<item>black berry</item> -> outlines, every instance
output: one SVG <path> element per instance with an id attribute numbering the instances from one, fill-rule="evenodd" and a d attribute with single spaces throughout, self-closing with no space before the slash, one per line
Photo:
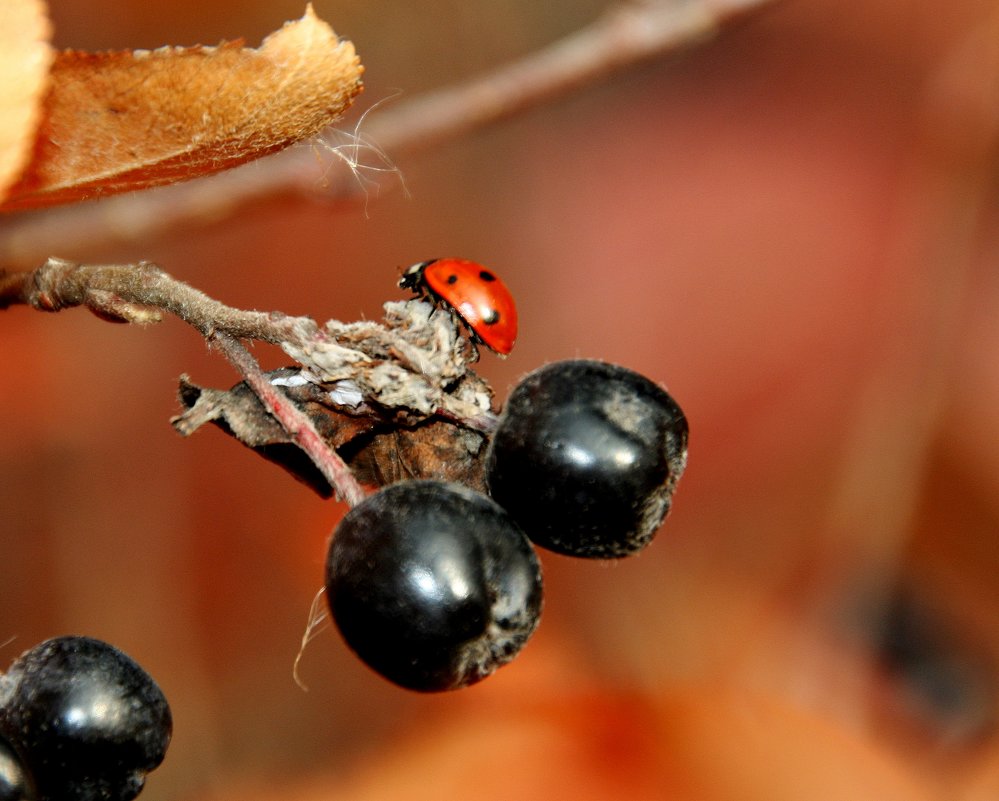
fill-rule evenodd
<path id="1" fill-rule="evenodd" d="M 0 737 L 0 801 L 34 801 L 36 797 L 33 783 L 23 762 L 11 745 L 5 740 Z"/>
<path id="2" fill-rule="evenodd" d="M 84 637 L 71 636 L 49 640 L 24 653 L 0 680 L 0 729 L 22 756 L 36 782 L 39 801 L 129 801 L 139 795 L 147 773 L 161 763 L 171 736 L 171 712 L 159 687 L 133 660 L 107 643 Z"/>
<path id="3" fill-rule="evenodd" d="M 542 584 L 539 564 L 530 543 L 508 514 L 489 498 L 459 485 L 436 481 L 409 481 L 387 486 L 351 510 L 338 525 L 329 550 L 326 569 L 326 587 L 331 613 L 346 642 L 371 668 L 398 685 L 418 691 L 436 691 L 460 688 L 482 679 L 515 656 L 537 626 L 542 602 Z"/>
<path id="4" fill-rule="evenodd" d="M 492 497 L 505 508 L 536 544 L 560 552 L 581 557 L 612 558 L 633 554 L 649 543 L 670 509 L 673 490 L 686 464 L 688 428 L 684 413 L 666 391 L 640 374 L 615 365 L 589 360 L 555 362 L 531 373 L 513 390 L 504 408 L 487 457 L 487 481 Z"/>

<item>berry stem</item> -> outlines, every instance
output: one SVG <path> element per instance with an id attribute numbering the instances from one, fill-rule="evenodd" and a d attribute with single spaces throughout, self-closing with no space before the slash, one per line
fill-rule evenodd
<path id="1" fill-rule="evenodd" d="M 147 323 L 159 321 L 161 311 L 172 313 L 194 327 L 210 342 L 214 342 L 239 372 L 264 405 L 315 464 L 341 498 L 353 506 L 365 498 L 365 493 L 341 458 L 323 440 L 307 416 L 270 383 L 256 361 L 240 342 L 242 338 L 255 339 L 279 345 L 309 343 L 326 337 L 311 318 L 290 316 L 275 312 L 246 311 L 227 306 L 169 275 L 154 264 L 143 262 L 132 265 L 85 265 L 51 257 L 35 271 L 10 273 L 0 271 L 0 310 L 20 303 L 44 311 L 57 311 L 76 306 L 84 306 L 102 318 L 122 322 Z"/>

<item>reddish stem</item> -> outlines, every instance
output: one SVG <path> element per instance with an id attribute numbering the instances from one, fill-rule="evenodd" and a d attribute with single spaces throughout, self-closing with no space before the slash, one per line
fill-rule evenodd
<path id="1" fill-rule="evenodd" d="M 210 338 L 236 368 L 267 409 L 290 435 L 298 446 L 306 452 L 337 494 L 351 506 L 355 506 L 366 497 L 365 491 L 342 459 L 323 439 L 307 416 L 300 410 L 279 390 L 273 386 L 254 358 L 240 341 L 224 333 L 215 332 Z"/>

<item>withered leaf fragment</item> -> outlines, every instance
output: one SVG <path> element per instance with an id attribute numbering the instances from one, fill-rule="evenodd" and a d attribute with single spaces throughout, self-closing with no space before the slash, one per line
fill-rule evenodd
<path id="1" fill-rule="evenodd" d="M 69 51 L 56 56 L 33 157 L 1 208 L 8 210 L 51 205 L 170 183 L 220 171 L 272 152 L 312 136 L 344 113 L 361 89 L 362 68 L 351 42 L 339 38 L 308 6 L 304 16 L 268 36 L 258 49 L 245 48 L 238 40 L 213 47 L 166 47 L 151 51 L 92 53 Z"/>
<path id="2" fill-rule="evenodd" d="M 301 371 L 294 368 L 283 368 L 267 374 L 273 383 L 278 380 L 280 388 L 310 419 L 320 434 L 348 464 L 359 481 L 367 485 L 381 486 L 408 478 L 431 478 L 458 482 L 479 490 L 484 490 L 483 470 L 486 440 L 483 434 L 448 421 L 431 419 L 414 425 L 402 424 L 385 410 L 363 406 L 351 410 L 333 403 L 324 385 L 294 381 Z M 322 474 L 272 416 L 245 382 L 226 390 L 201 388 L 182 376 L 178 394 L 185 410 L 170 421 L 178 432 L 187 437 L 207 422 L 214 424 L 263 457 L 282 467 L 323 497 L 332 497 L 332 489 Z"/>
<path id="3" fill-rule="evenodd" d="M 39 0 L 5 0 L 0 6 L 0 200 L 22 170 L 28 159 L 41 113 L 41 104 L 49 79 L 49 68 L 54 55 L 49 43 L 51 29 L 44 3 Z"/>

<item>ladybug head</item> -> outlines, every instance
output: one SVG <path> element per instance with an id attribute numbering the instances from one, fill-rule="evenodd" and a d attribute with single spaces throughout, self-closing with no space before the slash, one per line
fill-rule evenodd
<path id="1" fill-rule="evenodd" d="M 408 289 L 419 295 L 423 295 L 427 294 L 427 287 L 424 276 L 425 269 L 440 259 L 432 259 L 411 265 L 403 270 L 398 282 L 399 288 Z"/>

